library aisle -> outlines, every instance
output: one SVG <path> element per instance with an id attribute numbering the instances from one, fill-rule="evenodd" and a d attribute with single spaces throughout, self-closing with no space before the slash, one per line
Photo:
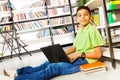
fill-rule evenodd
<path id="1" fill-rule="evenodd" d="M 4 76 L 3 71 L 4 68 L 6 70 L 10 73 L 11 77 L 14 73 L 15 69 L 26 66 L 30 65 L 31 66 L 37 66 L 41 64 L 45 61 L 47 60 L 47 59 L 42 52 L 38 52 L 36 53 L 32 53 L 32 56 L 26 55 L 21 55 L 22 60 L 21 61 L 18 57 L 14 57 L 11 59 L 12 58 L 7 59 L 3 59 L 1 63 L 0 61 L 0 80 L 15 80 L 11 78 L 10 78 L 6 76 Z M 107 66 L 107 70 L 106 72 L 94 73 L 90 74 L 86 74 L 82 72 L 80 72 L 68 75 L 60 76 L 56 77 L 50 80 L 119 80 L 120 78 L 119 73 L 120 75 L 120 62 L 117 62 L 117 66 L 116 69 L 113 69 L 111 65 L 111 62 L 107 61 L 105 61 L 105 63 Z M 64 47 L 64 49 L 65 49 L 69 47 Z"/>

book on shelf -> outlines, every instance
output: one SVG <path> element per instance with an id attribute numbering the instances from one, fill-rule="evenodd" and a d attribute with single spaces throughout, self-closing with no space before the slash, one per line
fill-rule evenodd
<path id="1" fill-rule="evenodd" d="M 5 11 L 9 10 L 8 9 L 6 5 L 2 5 L 1 7 L 0 5 L 0 12 Z"/>
<path id="2" fill-rule="evenodd" d="M 81 65 L 80 67 L 81 71 L 87 74 L 91 73 L 102 72 L 106 72 L 106 68 L 107 68 L 104 62 L 98 61 L 97 62 L 86 64 Z"/>
<path id="3" fill-rule="evenodd" d="M 100 22 L 100 26 L 104 26 L 105 24 L 105 19 L 103 9 L 100 5 L 99 10 L 99 16 Z"/>

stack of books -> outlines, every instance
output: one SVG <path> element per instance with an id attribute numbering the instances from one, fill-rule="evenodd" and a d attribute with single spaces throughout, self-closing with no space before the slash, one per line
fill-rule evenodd
<path id="1" fill-rule="evenodd" d="M 98 61 L 97 62 L 86 64 L 81 65 L 80 67 L 81 71 L 87 74 L 91 73 L 95 73 L 98 72 L 96 73 L 101 72 L 106 72 L 107 67 L 106 66 L 104 62 Z"/>

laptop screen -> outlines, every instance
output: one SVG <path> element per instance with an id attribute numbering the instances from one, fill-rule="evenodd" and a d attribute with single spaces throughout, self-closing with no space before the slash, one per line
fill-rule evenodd
<path id="1" fill-rule="evenodd" d="M 65 53 L 61 45 L 59 44 L 53 44 L 55 45 L 45 46 L 47 47 L 42 47 L 41 49 L 49 61 L 49 62 L 53 63 L 60 62 L 69 62 L 70 64 L 70 61 L 66 54 Z"/>

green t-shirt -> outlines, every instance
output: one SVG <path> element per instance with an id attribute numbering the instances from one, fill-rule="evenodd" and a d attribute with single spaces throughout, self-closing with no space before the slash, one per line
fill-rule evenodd
<path id="1" fill-rule="evenodd" d="M 99 32 L 96 27 L 92 25 L 89 23 L 82 31 L 81 28 L 78 30 L 75 40 L 73 44 L 74 47 L 76 47 L 76 51 L 79 52 L 93 52 L 95 46 L 99 46 L 103 45 L 103 40 Z M 89 63 L 91 63 L 97 61 L 97 59 L 88 59 L 86 58 Z"/>

